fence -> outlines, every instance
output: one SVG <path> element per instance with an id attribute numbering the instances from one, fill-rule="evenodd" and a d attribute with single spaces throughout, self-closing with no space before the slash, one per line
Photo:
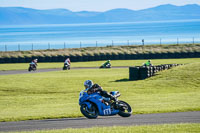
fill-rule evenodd
<path id="1" fill-rule="evenodd" d="M 109 46 L 128 45 L 145 45 L 156 44 L 160 45 L 165 44 L 191 44 L 200 43 L 200 38 L 196 38 L 192 37 L 194 38 L 188 39 L 186 40 L 182 38 L 178 38 L 167 40 L 160 38 L 156 40 L 140 39 L 142 40 L 130 40 L 120 41 L 116 40 L 106 41 L 93 41 L 95 42 L 80 41 L 76 43 L 69 43 L 65 42 L 61 43 L 54 43 L 50 42 L 43 44 L 45 43 L 30 43 L 12 44 L 4 44 L 0 43 L 0 51 L 17 51 L 36 50 L 40 50 L 53 49 L 57 49 L 74 48 L 93 47 L 100 47 Z"/>

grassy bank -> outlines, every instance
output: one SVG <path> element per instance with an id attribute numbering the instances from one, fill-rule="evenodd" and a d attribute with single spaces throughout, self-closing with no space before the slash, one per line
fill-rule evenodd
<path id="1" fill-rule="evenodd" d="M 40 50 L 28 51 L 24 51 L 0 52 L 0 58 L 7 57 L 31 57 L 33 56 L 40 57 L 63 56 L 91 56 L 105 54 L 109 55 L 130 54 L 138 54 L 143 53 L 147 54 L 149 53 L 153 54 L 160 53 L 177 53 L 184 52 L 182 53 L 195 52 L 200 52 L 200 44 L 188 44 L 174 45 L 170 44 L 172 45 L 150 45 L 140 46 L 136 45 L 124 46 L 117 46 L 101 47 L 97 47 L 77 48 L 66 49 L 44 50 Z"/>
<path id="2" fill-rule="evenodd" d="M 197 62 L 200 62 L 200 58 L 187 58 L 185 59 L 153 59 L 152 61 L 153 65 L 168 64 L 185 64 Z M 111 60 L 112 67 L 113 66 L 140 66 L 145 62 L 148 60 Z M 9 70 L 27 70 L 29 66 L 29 63 L 10 63 L 8 64 L 0 64 L 0 71 Z M 98 67 L 103 63 L 106 61 L 91 61 L 89 62 L 72 62 L 71 67 Z M 40 63 L 39 61 L 38 65 L 38 69 L 53 68 L 61 68 L 63 67 L 63 63 Z"/>
<path id="3" fill-rule="evenodd" d="M 50 130 L 44 131 L 46 130 L 40 131 L 35 131 L 19 132 L 21 133 L 112 133 L 110 132 L 115 133 L 156 133 L 154 132 L 159 133 L 196 133 L 200 131 L 200 124 L 196 123 L 185 123 L 183 124 L 172 124 L 154 125 L 134 126 L 122 126 L 104 127 L 84 128 L 78 129 L 72 129 L 54 130 Z M 19 133 L 18 132 L 14 132 L 17 133 Z"/>
<path id="4" fill-rule="evenodd" d="M 56 118 L 69 117 L 77 117 L 82 116 L 79 109 L 78 101 L 79 93 L 83 88 L 83 82 L 88 79 L 90 79 L 99 84 L 107 91 L 117 90 L 121 92 L 121 99 L 128 102 L 133 108 L 133 112 L 134 114 L 166 112 L 193 111 L 200 111 L 200 62 L 196 62 L 177 67 L 172 69 L 160 72 L 155 76 L 145 80 L 139 81 L 128 81 L 128 69 L 111 69 L 107 70 L 103 69 L 79 70 L 62 71 L 42 73 L 12 75 L 0 75 L 0 121 L 12 121 L 34 119 Z"/>

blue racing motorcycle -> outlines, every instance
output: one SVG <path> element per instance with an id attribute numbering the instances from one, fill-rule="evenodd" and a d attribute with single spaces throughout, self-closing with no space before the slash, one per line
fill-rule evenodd
<path id="1" fill-rule="evenodd" d="M 90 119 L 94 119 L 98 117 L 99 115 L 102 116 L 109 116 L 118 114 L 119 115 L 123 117 L 127 117 L 131 116 L 132 112 L 131 106 L 127 103 L 123 101 L 121 101 L 117 99 L 120 95 L 121 94 L 117 91 L 113 91 L 109 93 L 115 98 L 113 99 L 102 97 L 99 93 L 95 93 L 88 95 L 88 93 L 84 90 L 80 92 L 79 101 L 80 109 L 82 114 L 86 117 Z"/>

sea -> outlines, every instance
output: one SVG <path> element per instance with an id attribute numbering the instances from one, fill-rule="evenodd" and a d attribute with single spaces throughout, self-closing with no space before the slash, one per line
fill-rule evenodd
<path id="1" fill-rule="evenodd" d="M 179 44 L 190 43 L 188 44 L 196 43 L 200 43 L 200 20 L 175 20 L 171 21 L 160 21 L 138 22 L 131 22 L 109 23 L 96 23 L 74 24 L 59 24 L 37 25 L 0 25 L 0 51 L 24 51 L 29 50 L 52 49 L 76 48 L 89 47 L 115 46 L 120 45 L 145 45 L 156 44 L 160 45 L 165 44 Z"/>

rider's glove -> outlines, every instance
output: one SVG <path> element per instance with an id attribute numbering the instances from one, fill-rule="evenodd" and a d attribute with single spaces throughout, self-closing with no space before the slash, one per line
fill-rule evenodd
<path id="1" fill-rule="evenodd" d="M 110 95 L 110 99 L 115 101 L 117 99 L 112 95 Z"/>

